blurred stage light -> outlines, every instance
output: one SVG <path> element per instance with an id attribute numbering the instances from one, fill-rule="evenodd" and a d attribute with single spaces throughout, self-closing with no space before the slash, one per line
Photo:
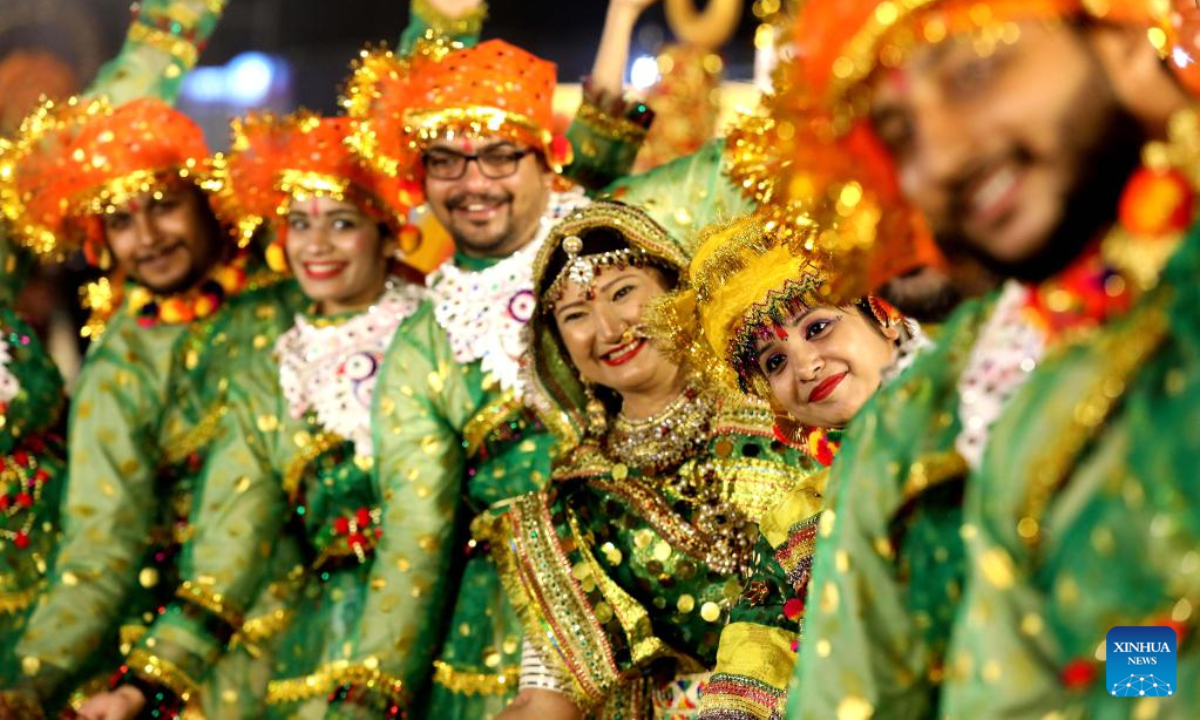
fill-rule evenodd
<path id="1" fill-rule="evenodd" d="M 660 77 L 658 63 L 655 57 L 647 55 L 643 55 L 636 58 L 633 62 L 630 73 L 630 82 L 637 90 L 645 90 L 657 83 Z"/>

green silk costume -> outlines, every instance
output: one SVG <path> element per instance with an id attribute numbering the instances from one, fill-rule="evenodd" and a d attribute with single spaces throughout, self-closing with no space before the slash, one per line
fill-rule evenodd
<path id="1" fill-rule="evenodd" d="M 76 684 L 120 666 L 120 645 L 131 642 L 174 595 L 178 548 L 187 535 L 196 472 L 202 465 L 224 405 L 225 377 L 282 331 L 300 299 L 292 282 L 270 282 L 259 288 L 253 282 L 244 292 L 227 299 L 216 315 L 192 325 L 162 323 L 143 328 L 123 304 L 110 320 L 102 338 L 91 347 L 74 393 L 69 422 L 68 461 L 73 469 L 63 498 L 63 537 L 58 546 L 49 586 L 40 601 L 17 648 L 23 668 L 7 670 L 10 682 L 18 677 L 48 705 L 59 705 Z"/>
<path id="2" fill-rule="evenodd" d="M 950 717 L 1191 718 L 1200 706 L 1200 656 L 1196 646 L 1200 520 L 1195 468 L 1200 449 L 1196 428 L 1200 406 L 1200 318 L 1195 276 L 1200 267 L 1200 225 L 1194 225 L 1156 284 L 1127 315 L 1104 328 L 1087 344 L 1065 348 L 1047 357 L 994 426 L 988 452 L 966 495 L 966 521 L 970 528 L 967 588 L 958 611 L 945 690 L 944 711 Z M 1116 697 L 1105 681 L 1106 634 L 1112 626 L 1173 625 L 1181 639 L 1176 652 L 1177 678 L 1170 697 Z M 1155 673 L 1153 668 L 1131 668 L 1122 675 Z"/>
<path id="3" fill-rule="evenodd" d="M 476 539 L 489 543 L 506 588 L 525 628 L 525 641 L 557 680 L 556 684 L 586 715 L 619 718 L 649 717 L 658 707 L 685 714 L 697 702 L 697 682 L 684 676 L 713 668 L 720 630 L 740 595 L 756 523 L 781 495 L 804 482 L 816 463 L 774 439 L 770 412 L 735 401 L 719 401 L 713 389 L 695 385 L 645 426 L 674 428 L 661 442 L 672 450 L 655 450 L 653 441 L 621 443 L 621 430 L 610 430 L 604 439 L 585 432 L 585 392 L 544 308 L 532 323 L 531 390 L 535 407 L 561 443 L 550 487 L 498 506 L 475 526 Z M 627 207 L 597 205 L 571 216 L 552 236 L 535 266 L 535 285 L 542 293 L 554 278 L 544 275 L 565 236 L 587 237 L 588 230 L 613 228 L 631 245 L 677 269 L 686 266 L 688 253 L 642 213 Z"/>
<path id="4" fill-rule="evenodd" d="M 371 600 L 370 579 L 379 573 L 394 592 L 400 580 L 382 573 L 374 558 L 416 552 L 419 539 L 406 533 L 373 533 L 382 524 L 379 470 L 388 468 L 385 437 L 398 419 L 392 416 L 387 396 L 371 390 L 347 391 L 333 400 L 350 413 L 344 416 L 319 403 L 307 407 L 295 404 L 295 397 L 319 398 L 318 385 L 334 386 L 356 362 L 371 369 L 353 382 L 392 375 L 398 355 L 388 347 L 403 344 L 395 328 L 417 308 L 420 289 L 406 284 L 389 292 L 370 310 L 329 318 L 302 317 L 280 340 L 275 354 L 261 353 L 233 379 L 222 430 L 203 472 L 195 528 L 181 558 L 178 599 L 131 654 L 171 666 L 178 674 L 156 679 L 181 694 L 204 684 L 216 659 L 236 656 L 245 643 L 255 644 L 268 628 L 281 636 L 268 653 L 268 669 L 258 695 L 242 698 L 235 711 L 238 717 L 323 717 L 329 694 L 342 684 L 373 682 L 388 697 L 402 698 L 402 690 L 382 687 L 385 679 L 366 663 L 350 665 L 343 658 L 363 608 Z M 249 609 L 264 590 L 285 600 L 273 616 L 255 618 Z M 346 427 L 374 437 L 374 443 L 351 440 Z M 321 376 L 304 376 L 305 364 L 321 369 Z M 289 385 L 282 367 L 301 379 Z M 400 573 L 393 556 L 390 571 Z"/>
<path id="5" fill-rule="evenodd" d="M 940 329 L 938 344 L 918 355 L 910 368 L 873 397 L 850 424 L 828 482 L 827 506 L 821 521 L 805 613 L 804 640 L 787 695 L 788 718 L 829 718 L 845 711 L 849 717 L 869 717 L 871 709 L 898 718 L 931 717 L 937 712 L 937 694 L 952 617 L 952 604 L 961 591 L 965 555 L 960 533 L 966 465 L 953 449 L 959 431 L 957 383 L 981 323 L 992 303 L 988 300 L 967 303 Z"/>
<path id="6" fill-rule="evenodd" d="M 91 449 L 77 447 L 69 452 L 94 462 L 63 491 L 62 523 L 65 536 L 60 545 L 54 541 L 60 519 L 57 511 L 48 514 L 33 542 L 44 546 L 44 554 L 60 553 L 59 567 L 77 561 L 96 569 L 111 562 L 118 572 L 76 595 L 77 574 L 54 572 L 42 601 L 19 642 L 4 643 L 13 656 L 4 656 L 0 669 L 5 684 L 18 683 L 33 689 L 41 702 L 58 706 L 74 680 L 82 680 L 89 669 L 116 669 L 116 615 L 131 609 L 123 606 L 123 593 L 137 581 L 140 549 L 150 538 L 118 533 L 111 557 L 103 558 L 109 530 L 94 512 L 101 508 L 117 511 L 113 501 L 123 487 L 120 477 L 141 459 L 133 446 L 143 442 L 142 437 L 118 438 L 123 429 L 139 433 L 150 427 L 159 433 L 158 418 L 136 416 L 167 405 L 170 368 L 176 361 L 171 348 L 184 327 L 159 327 L 135 337 L 133 317 L 126 322 L 117 319 L 112 339 L 100 342 L 79 381 L 71 418 L 72 438 L 88 437 Z M 181 78 L 196 62 L 200 47 L 214 29 L 225 3 L 220 0 L 150 0 L 140 5 L 119 55 L 103 67 L 86 94 L 108 96 L 115 105 L 143 96 L 155 96 L 170 101 L 177 95 Z M 154 469 L 139 464 L 131 479 L 139 503 L 153 502 Z M 90 663 L 84 654 L 101 642 L 101 635 L 111 639 L 107 663 Z M 157 568 L 147 568 L 139 577 L 144 584 L 157 582 Z M 72 598 L 101 614 L 82 618 Z M 114 528 L 126 527 L 124 511 L 109 518 Z M 81 494 L 98 498 L 97 506 L 77 502 Z M 71 517 L 73 507 L 82 508 L 89 518 Z M 62 643 L 47 636 L 58 635 L 60 621 L 65 627 Z M 80 420 L 79 406 L 97 412 Z M 140 516 L 131 526 L 139 526 L 149 516 Z M 40 661 L 43 653 L 52 658 L 47 664 Z M 110 447 L 99 438 L 115 439 Z M 181 418 L 172 429 L 182 431 Z M 83 586 L 94 580 L 85 574 Z"/>
<path id="7" fill-rule="evenodd" d="M 1165 262 L 1182 230 L 1158 237 L 1135 234 L 1118 224 L 1058 273 L 1036 285 L 1009 280 L 994 296 L 962 306 L 944 327 L 937 346 L 873 400 L 852 425 L 831 477 L 831 509 L 822 520 L 801 658 L 788 697 L 789 717 L 869 716 L 880 717 L 1135 717 L 1151 711 L 1103 703 L 1105 688 L 1095 686 L 1104 635 L 1111 626 L 1187 621 L 1191 614 L 1186 572 L 1187 493 L 1176 484 L 1192 441 L 1139 434 L 1152 415 L 1126 415 L 1154 403 L 1156 420 L 1177 416 L 1176 394 L 1186 396 L 1191 363 L 1184 360 L 1192 320 L 1186 303 L 1174 300 L 1194 266 L 1195 230 L 1175 255 L 1161 284 L 1155 260 Z M 1170 543 L 1156 546 L 1154 529 L 1179 526 Z M 1158 354 L 1179 372 L 1166 390 Z M 1129 554 L 1110 566 L 1100 560 L 1118 547 Z M 1171 122 L 1172 140 L 1195 116 Z M 1057 309 L 1046 304 L 1049 295 L 1067 298 Z"/>
<path id="8" fill-rule="evenodd" d="M 11 307 L 26 270 L 27 257 L 4 241 L 0 241 L 0 260 L 7 297 L 0 300 L 0 492 L 0 667 L 10 667 L 15 663 L 14 649 L 35 599 L 43 586 L 48 564 L 58 537 L 58 507 L 65 477 L 65 455 L 59 425 L 65 403 L 62 376 L 36 335 Z"/>

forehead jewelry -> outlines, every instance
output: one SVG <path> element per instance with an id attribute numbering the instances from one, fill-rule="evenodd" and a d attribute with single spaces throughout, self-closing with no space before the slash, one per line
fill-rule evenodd
<path id="1" fill-rule="evenodd" d="M 567 261 L 558 275 L 550 286 L 547 296 L 551 301 L 560 299 L 568 282 L 584 288 L 589 299 L 594 296 L 594 284 L 598 273 L 604 268 L 638 266 L 646 264 L 650 259 L 647 253 L 639 248 L 631 247 L 595 254 L 581 255 L 583 240 L 574 234 L 563 239 L 562 247 L 567 256 Z"/>

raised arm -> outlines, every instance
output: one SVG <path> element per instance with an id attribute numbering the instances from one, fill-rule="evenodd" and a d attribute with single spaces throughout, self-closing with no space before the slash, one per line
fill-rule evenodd
<path id="1" fill-rule="evenodd" d="M 401 34 L 399 42 L 399 53 L 404 56 L 411 55 L 417 42 L 422 39 L 440 38 L 460 44 L 465 47 L 473 47 L 478 42 L 483 23 L 487 16 L 487 4 L 481 0 L 411 0 L 409 24 Z"/>
<path id="2" fill-rule="evenodd" d="M 653 118 L 653 113 L 647 105 L 624 96 L 623 80 L 633 29 L 641 12 L 656 0 L 611 0 L 591 76 L 584 79 L 582 102 L 566 134 L 574 155 L 573 162 L 564 170 L 567 176 L 588 190 L 599 191 L 631 171 Z"/>
<path id="3" fill-rule="evenodd" d="M 91 96 L 107 95 L 115 106 L 140 97 L 155 97 L 172 104 L 178 98 L 184 76 L 196 65 L 202 49 L 214 30 L 229 0 L 141 0 L 135 12 L 124 44 L 118 55 L 103 66 L 85 94 Z"/>

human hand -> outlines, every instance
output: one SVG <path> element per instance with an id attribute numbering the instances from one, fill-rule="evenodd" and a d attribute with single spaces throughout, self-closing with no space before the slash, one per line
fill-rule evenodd
<path id="1" fill-rule="evenodd" d="M 111 692 L 104 693 L 93 696 L 86 701 L 79 711 L 79 717 L 89 720 L 132 720 L 139 714 L 146 704 L 146 699 L 142 692 L 133 686 L 122 686 Z"/>
<path id="2" fill-rule="evenodd" d="M 452 19 L 458 19 L 472 12 L 482 4 L 482 0 L 426 0 L 439 14 Z"/>

